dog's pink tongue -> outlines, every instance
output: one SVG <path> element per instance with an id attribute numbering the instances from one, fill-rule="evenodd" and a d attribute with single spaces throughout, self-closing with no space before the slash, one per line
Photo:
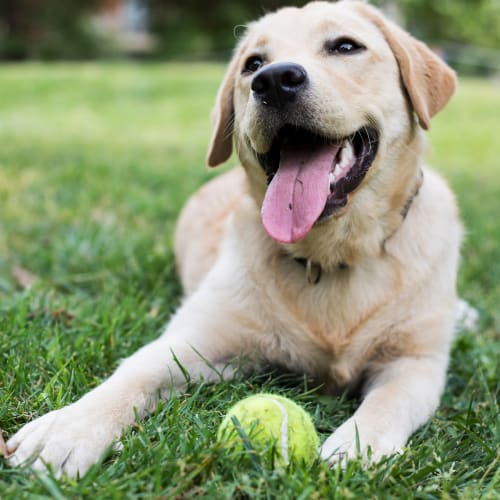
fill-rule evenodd
<path id="1" fill-rule="evenodd" d="M 339 149 L 339 145 L 328 145 L 311 147 L 288 144 L 282 148 L 279 167 L 266 192 L 261 212 L 263 224 L 266 231 L 272 238 L 282 243 L 294 243 L 304 238 L 317 220 L 323 211 L 330 193 L 329 184 L 329 174 L 332 170 L 332 164 Z"/>

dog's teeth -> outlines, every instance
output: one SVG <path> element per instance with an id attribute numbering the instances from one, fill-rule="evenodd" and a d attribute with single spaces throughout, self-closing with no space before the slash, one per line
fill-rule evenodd
<path id="1" fill-rule="evenodd" d="M 340 154 L 340 162 L 339 164 L 341 168 L 345 168 L 346 166 L 350 164 L 353 158 L 354 154 L 353 148 L 351 143 L 348 139 L 344 143 L 343 147 Z"/>
<path id="2" fill-rule="evenodd" d="M 329 181 L 330 189 L 332 190 L 333 185 L 342 175 L 344 169 L 351 163 L 353 159 L 354 153 L 352 145 L 350 141 L 346 139 L 343 144 L 339 154 L 339 160 L 335 165 L 334 171 L 329 174 Z"/>

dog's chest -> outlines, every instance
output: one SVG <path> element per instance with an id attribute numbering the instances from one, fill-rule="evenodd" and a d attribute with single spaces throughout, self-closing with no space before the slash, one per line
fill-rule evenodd
<path id="1" fill-rule="evenodd" d="M 339 269 L 331 273 L 322 273 L 320 280 L 316 283 L 309 283 L 304 269 L 300 267 L 286 266 L 282 273 L 278 273 L 274 285 L 267 289 L 266 295 L 272 299 L 267 304 L 273 304 L 273 308 L 267 311 L 272 318 L 273 328 L 264 336 L 268 357 L 280 362 L 284 362 L 294 368 L 299 367 L 316 375 L 347 379 L 355 377 L 361 369 L 371 348 L 375 346 L 383 328 L 382 322 L 377 321 L 377 317 L 388 303 L 392 301 L 395 295 L 397 284 L 393 274 L 382 261 L 375 265 L 367 265 L 357 268 Z M 360 344 L 360 350 L 356 349 L 356 344 Z M 348 383 L 349 379 L 341 382 Z"/>

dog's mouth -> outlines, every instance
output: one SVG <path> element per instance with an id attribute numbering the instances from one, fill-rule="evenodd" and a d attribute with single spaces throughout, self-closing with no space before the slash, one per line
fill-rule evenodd
<path id="1" fill-rule="evenodd" d="M 359 186 L 375 158 L 378 146 L 378 133 L 373 127 L 363 127 L 351 135 L 341 138 L 326 137 L 303 128 L 286 125 L 280 129 L 268 153 L 257 156 L 268 178 L 268 186 L 262 208 L 262 220 L 267 233 L 274 239 L 282 243 L 294 243 L 304 238 L 315 223 L 334 214 L 347 204 L 349 194 Z"/>

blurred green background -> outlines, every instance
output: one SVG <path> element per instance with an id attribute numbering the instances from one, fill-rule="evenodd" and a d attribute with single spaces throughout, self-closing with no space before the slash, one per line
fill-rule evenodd
<path id="1" fill-rule="evenodd" d="M 1 0 L 0 5 L 0 59 L 9 60 L 40 59 L 44 60 L 136 57 L 144 59 L 176 58 L 181 59 L 226 59 L 243 25 L 268 11 L 284 5 L 303 5 L 306 1 L 294 0 L 204 0 L 101 0 Z M 439 49 L 452 64 L 463 73 L 496 74 L 500 69 L 500 0 L 371 0 L 417 36 Z"/>

